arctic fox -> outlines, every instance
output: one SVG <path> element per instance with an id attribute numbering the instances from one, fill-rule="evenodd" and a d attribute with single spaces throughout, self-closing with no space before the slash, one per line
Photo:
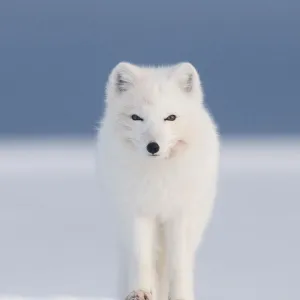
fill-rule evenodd
<path id="1" fill-rule="evenodd" d="M 127 299 L 180 300 L 194 300 L 194 272 L 196 248 L 200 242 L 211 215 L 217 184 L 219 155 L 219 141 L 216 127 L 203 102 L 203 93 L 198 73 L 192 64 L 185 62 L 170 66 L 156 67 L 144 67 L 121 61 L 112 71 L 107 82 L 106 95 L 106 107 L 99 131 L 98 140 L 98 156 L 100 176 L 100 184 L 105 192 L 103 200 L 115 203 L 119 215 L 122 243 L 123 263 L 127 264 L 122 282 L 125 284 L 122 297 Z"/>

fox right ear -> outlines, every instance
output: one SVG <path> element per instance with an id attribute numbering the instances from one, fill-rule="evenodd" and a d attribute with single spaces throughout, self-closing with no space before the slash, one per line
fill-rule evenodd
<path id="1" fill-rule="evenodd" d="M 138 67 L 134 65 L 127 62 L 120 62 L 113 70 L 110 77 L 110 85 L 114 88 L 116 92 L 121 93 L 128 91 L 134 85 L 138 72 Z"/>

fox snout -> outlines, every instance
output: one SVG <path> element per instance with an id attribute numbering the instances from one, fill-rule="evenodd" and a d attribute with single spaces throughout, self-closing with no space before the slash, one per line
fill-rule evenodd
<path id="1" fill-rule="evenodd" d="M 154 142 L 150 142 L 150 144 L 149 142 L 146 148 L 148 152 L 152 155 L 154 155 L 159 152 L 160 147 L 158 143 Z"/>

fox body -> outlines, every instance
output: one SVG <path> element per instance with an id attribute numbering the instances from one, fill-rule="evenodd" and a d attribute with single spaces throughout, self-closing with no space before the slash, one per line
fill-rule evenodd
<path id="1" fill-rule="evenodd" d="M 219 156 L 219 141 L 216 127 L 204 104 L 202 88 L 199 75 L 193 65 L 186 63 L 163 67 L 144 67 L 122 62 L 113 69 L 108 79 L 106 91 L 106 107 L 98 135 L 98 157 L 101 189 L 106 201 L 113 201 L 118 215 L 121 240 L 120 252 L 124 255 L 121 262 L 126 263 L 122 279 L 124 286 L 122 297 L 133 291 L 139 291 L 128 297 L 146 298 L 150 295 L 155 300 L 194 300 L 194 276 L 195 254 L 211 215 L 216 191 Z"/>

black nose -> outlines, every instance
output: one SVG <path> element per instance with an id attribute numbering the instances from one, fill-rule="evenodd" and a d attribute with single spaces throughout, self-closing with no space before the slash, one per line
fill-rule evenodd
<path id="1" fill-rule="evenodd" d="M 159 146 L 156 142 L 150 142 L 147 146 L 147 151 L 152 154 L 154 154 L 158 152 L 160 147 Z"/>

